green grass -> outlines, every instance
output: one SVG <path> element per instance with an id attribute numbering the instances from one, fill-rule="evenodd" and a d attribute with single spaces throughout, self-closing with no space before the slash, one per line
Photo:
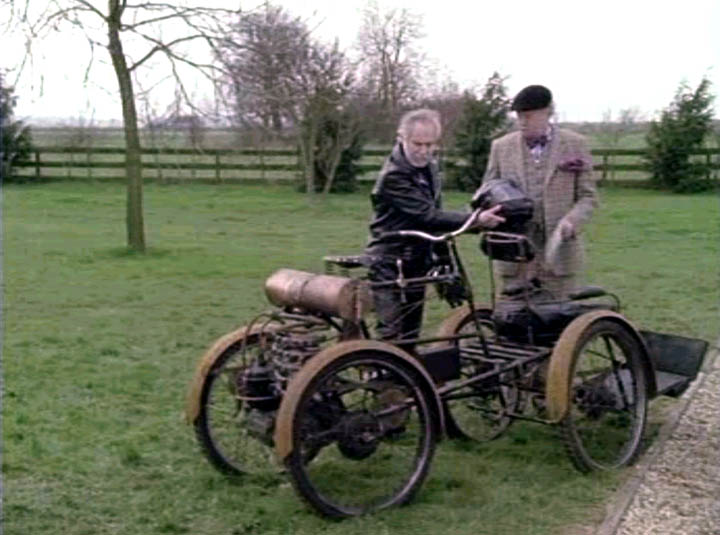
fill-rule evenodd
<path id="1" fill-rule="evenodd" d="M 370 209 L 366 195 L 337 196 L 314 205 L 288 187 L 148 186 L 144 197 L 149 254 L 135 255 L 125 252 L 125 189 L 116 184 L 59 183 L 41 186 L 6 186 L 3 191 L 4 229 L 3 466 L 5 533 L 11 535 L 44 533 L 83 534 L 217 534 L 328 533 L 572 534 L 602 519 L 604 503 L 622 476 L 580 475 L 572 467 L 553 428 L 515 424 L 503 438 L 490 444 L 470 446 L 446 441 L 441 444 L 428 479 L 410 506 L 342 523 L 329 522 L 312 514 L 297 498 L 285 480 L 230 481 L 214 471 L 202 457 L 183 418 L 184 396 L 198 357 L 212 341 L 267 308 L 261 282 L 278 267 L 321 271 L 323 254 L 357 253 L 364 246 Z M 603 205 L 588 232 L 590 262 L 588 280 L 618 292 L 626 304 L 625 312 L 639 327 L 714 340 L 717 336 L 720 223 L 717 198 L 711 195 L 677 196 L 652 191 L 602 190 Z M 487 293 L 486 263 L 471 236 L 462 242 L 481 296 Z M 446 197 L 447 207 L 460 207 L 468 196 L 454 192 Z M 430 314 L 436 318 L 447 312 L 434 309 Z"/>

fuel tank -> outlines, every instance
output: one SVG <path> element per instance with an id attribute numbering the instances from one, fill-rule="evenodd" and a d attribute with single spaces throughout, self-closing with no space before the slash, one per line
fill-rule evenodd
<path id="1" fill-rule="evenodd" d="M 356 321 L 363 317 L 372 307 L 372 301 L 369 287 L 364 281 L 338 276 L 317 274 L 284 268 L 276 271 L 266 280 L 265 287 L 266 296 L 273 305 L 284 307 L 296 307 L 311 311 L 316 311 L 351 321 Z"/>

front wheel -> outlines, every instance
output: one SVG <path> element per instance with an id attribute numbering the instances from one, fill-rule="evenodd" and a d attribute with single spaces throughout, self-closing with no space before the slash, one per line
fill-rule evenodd
<path id="1" fill-rule="evenodd" d="M 500 437 L 513 421 L 510 414 L 521 412 L 522 399 L 519 391 L 512 383 L 517 377 L 517 372 L 509 371 L 498 375 L 492 380 L 467 386 L 448 395 L 444 400 L 448 435 L 454 438 L 467 439 L 482 442 Z M 493 312 L 488 308 L 477 308 L 471 313 L 469 308 L 459 310 L 445 321 L 438 332 L 438 336 L 454 336 L 478 333 L 478 328 L 488 342 L 496 338 L 494 325 L 491 318 Z M 499 370 L 501 365 L 462 350 L 469 344 L 480 347 L 478 338 L 471 337 L 454 340 L 460 347 L 461 375 L 459 379 L 461 381 L 480 374 Z"/>
<path id="2" fill-rule="evenodd" d="M 569 410 L 561 422 L 562 431 L 566 448 L 575 466 L 582 471 L 609 470 L 630 464 L 637 456 L 646 424 L 647 404 L 647 383 L 642 355 L 644 351 L 640 341 L 624 324 L 608 319 L 601 319 L 590 324 L 580 331 L 570 333 L 569 344 L 575 346 L 571 363 L 569 386 Z"/>
<path id="3" fill-rule="evenodd" d="M 299 395 L 291 393 L 282 404 L 290 403 L 291 407 L 281 407 L 278 427 L 291 425 L 291 451 L 285 461 L 296 490 L 317 511 L 332 518 L 361 515 L 409 501 L 422 483 L 427 474 L 435 448 L 437 433 L 432 397 L 423 386 L 420 372 L 410 364 L 394 354 L 376 349 L 359 349 L 334 358 L 317 369 L 310 369 L 305 376 L 302 369 L 294 380 Z"/>

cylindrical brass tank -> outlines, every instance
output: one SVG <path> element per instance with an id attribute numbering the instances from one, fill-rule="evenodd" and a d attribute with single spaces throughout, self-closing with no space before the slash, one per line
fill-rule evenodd
<path id="1" fill-rule="evenodd" d="M 317 311 L 352 321 L 360 319 L 371 307 L 371 300 L 368 286 L 361 281 L 349 278 L 329 275 L 322 275 L 291 269 L 280 269 L 272 274 L 265 282 L 265 292 L 270 302 L 275 305 L 285 307 L 298 307 L 310 311 Z"/>

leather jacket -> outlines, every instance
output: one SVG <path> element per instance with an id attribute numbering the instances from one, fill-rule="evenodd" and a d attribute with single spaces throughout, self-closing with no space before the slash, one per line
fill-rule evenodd
<path id="1" fill-rule="evenodd" d="M 401 230 L 418 230 L 431 233 L 452 231 L 460 227 L 470 214 L 459 212 L 441 210 L 441 188 L 438 166 L 434 160 L 424 168 L 418 168 L 409 163 L 404 154 L 401 143 L 396 143 L 390 155 L 386 160 L 371 193 L 371 199 L 374 210 L 374 216 L 370 224 L 370 239 L 366 250 L 367 254 L 399 256 L 408 260 L 430 255 L 431 243 L 423 240 L 408 238 L 383 239 L 379 236 L 385 232 Z"/>

